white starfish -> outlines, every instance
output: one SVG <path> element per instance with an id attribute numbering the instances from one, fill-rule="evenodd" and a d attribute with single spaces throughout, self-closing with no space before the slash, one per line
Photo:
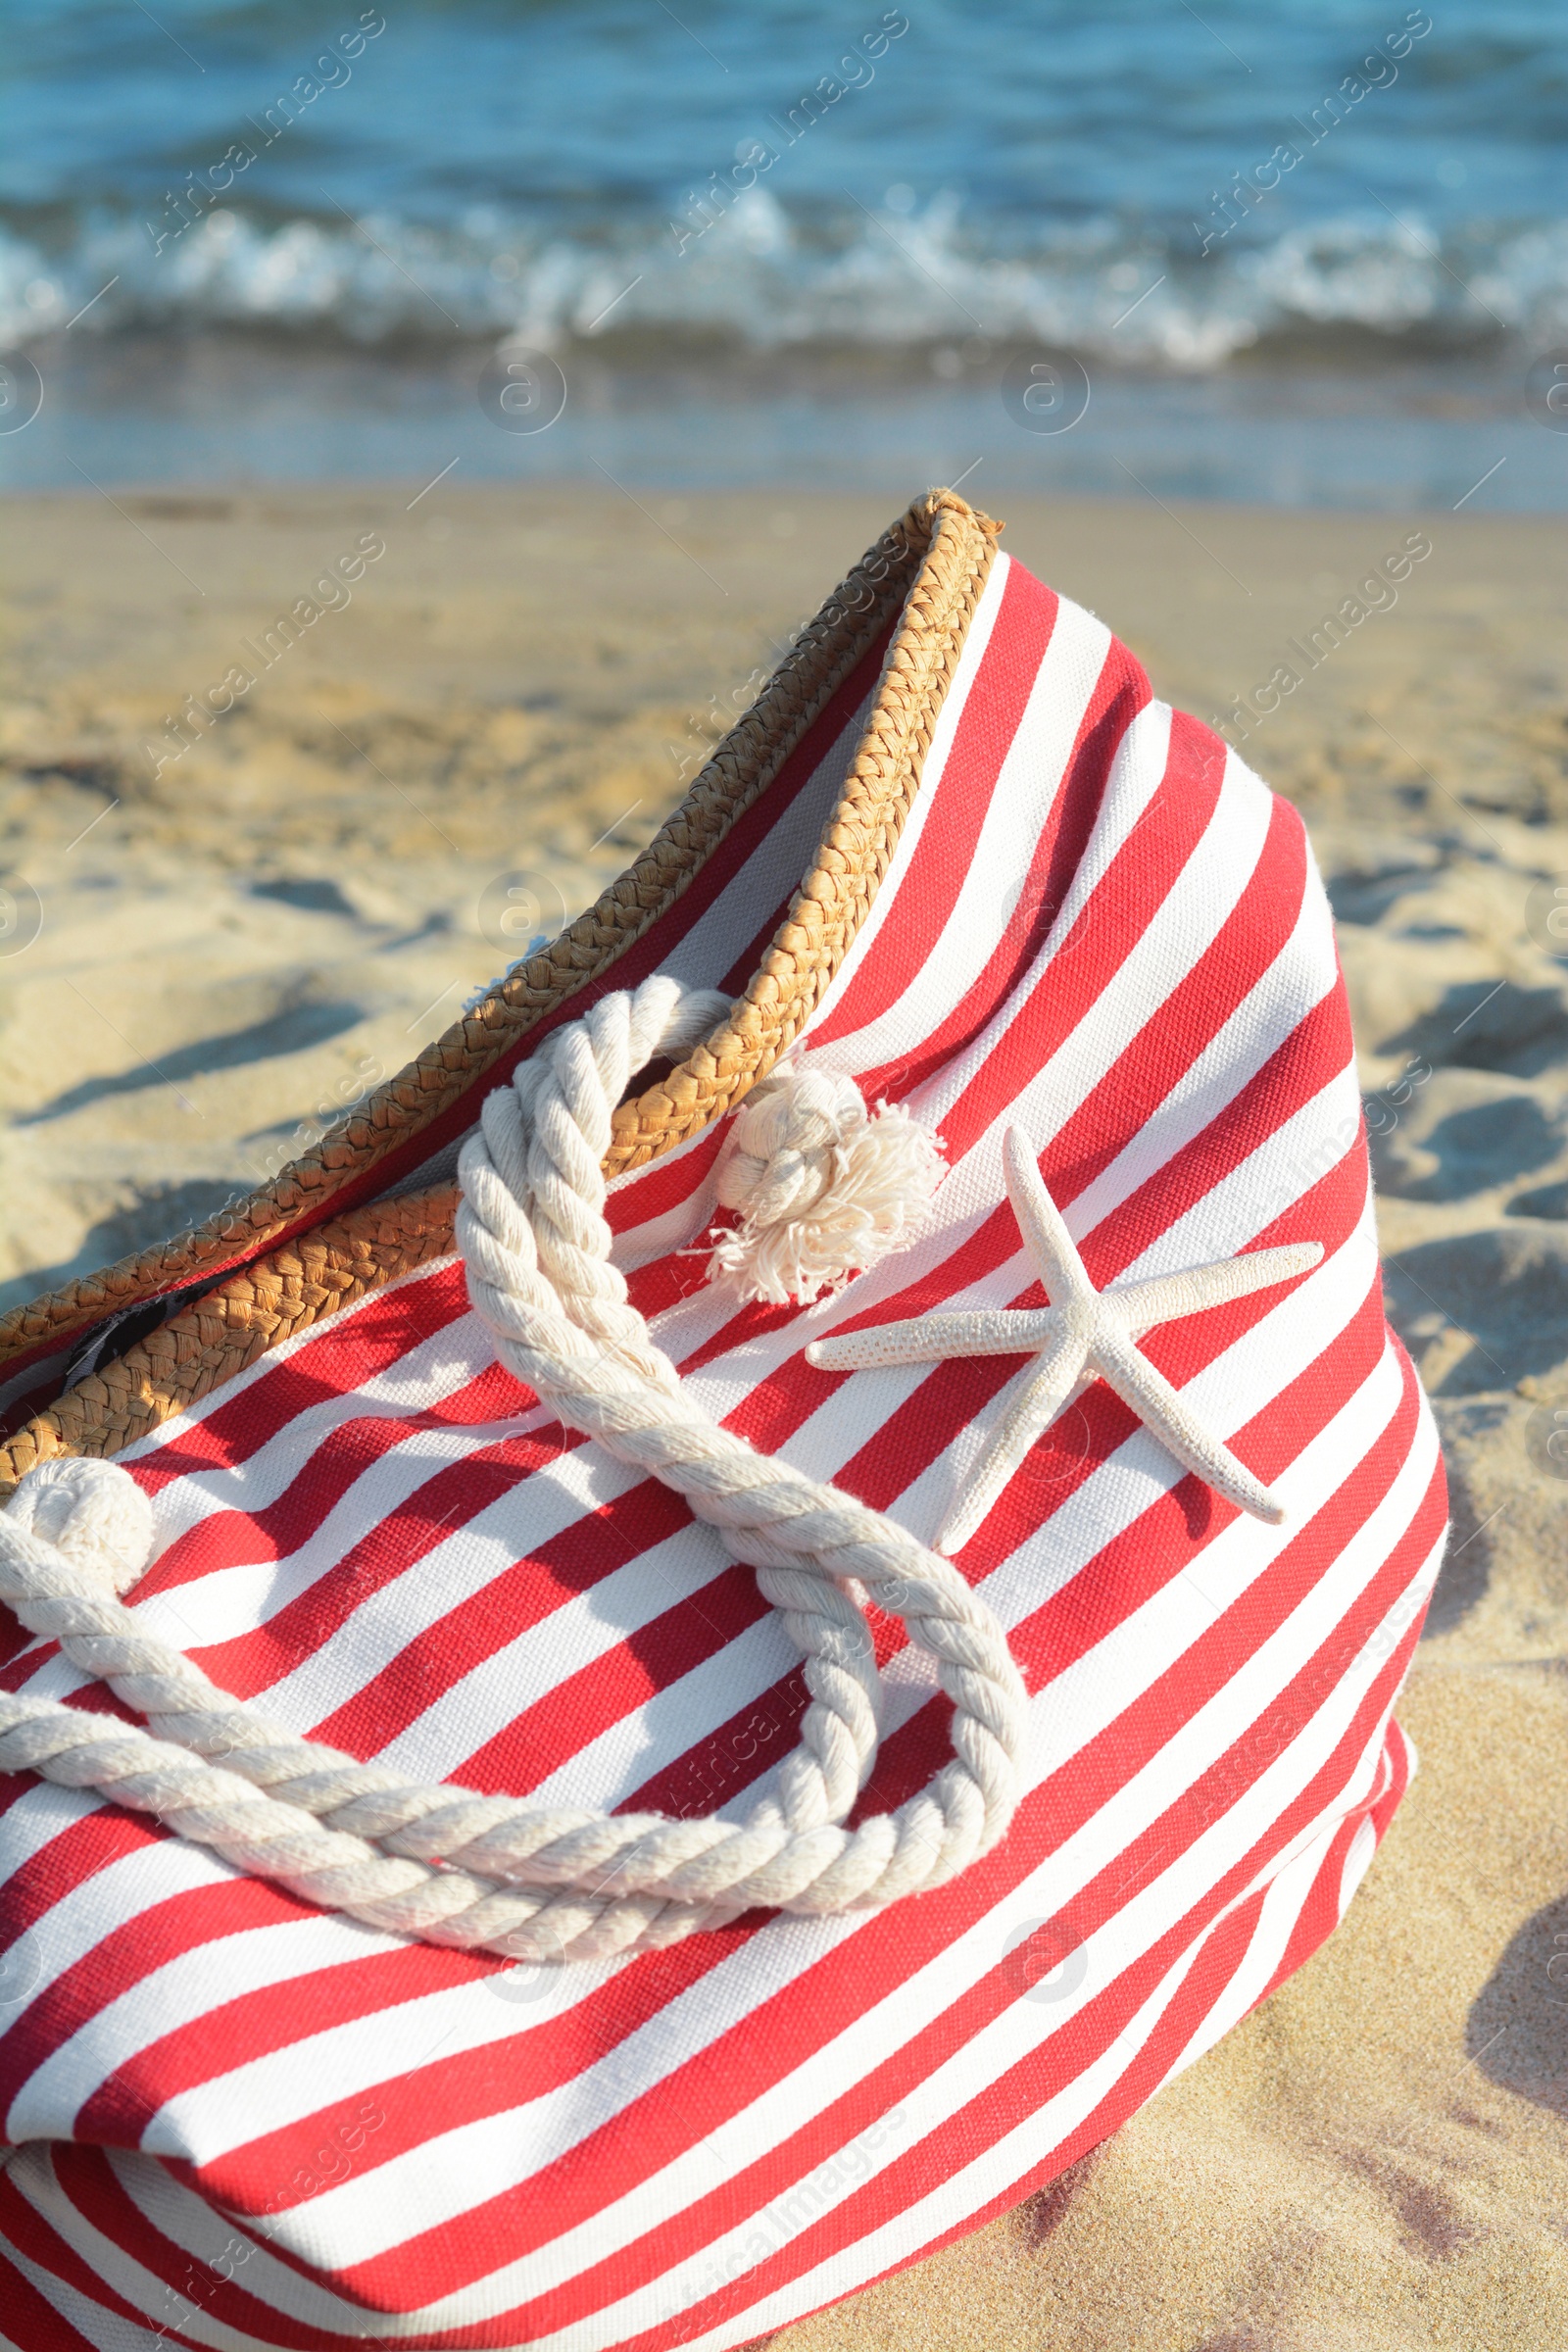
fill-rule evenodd
<path id="1" fill-rule="evenodd" d="M 1007 1193 L 1050 1301 L 1046 1308 L 938 1313 L 808 1345 L 806 1359 L 816 1367 L 835 1371 L 891 1367 L 958 1357 L 1033 1353 L 1037 1360 L 966 1494 L 956 1502 L 937 1540 L 940 1552 L 956 1554 L 985 1520 L 1033 1443 L 1098 1377 L 1102 1378 L 1182 1464 L 1238 1506 L 1274 1525 L 1287 1515 L 1270 1492 L 1200 1422 L 1193 1409 L 1133 1343 L 1149 1329 L 1250 1295 L 1307 1271 L 1323 1257 L 1322 1245 L 1303 1242 L 1097 1292 L 1040 1172 L 1032 1147 L 1021 1129 L 1012 1126 L 1004 1140 Z"/>

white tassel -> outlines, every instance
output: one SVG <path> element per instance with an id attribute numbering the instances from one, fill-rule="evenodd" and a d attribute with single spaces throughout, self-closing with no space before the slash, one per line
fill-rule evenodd
<path id="1" fill-rule="evenodd" d="M 837 1293 L 853 1278 L 906 1243 L 924 1213 L 944 1171 L 939 1143 L 903 1106 L 880 1102 L 870 1113 L 854 1080 L 792 1061 L 777 1066 L 743 1104 L 717 1176 L 717 1200 L 744 1215 L 739 1229 L 718 1235 L 712 1250 L 712 1273 L 735 1281 L 744 1298 L 773 1304 L 808 1303 L 824 1293 Z"/>

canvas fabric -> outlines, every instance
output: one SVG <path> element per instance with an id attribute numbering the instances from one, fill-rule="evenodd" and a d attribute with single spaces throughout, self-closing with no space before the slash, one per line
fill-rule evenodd
<path id="1" fill-rule="evenodd" d="M 1351 1041 L 1328 910 L 1300 822 L 1209 730 L 1154 700 L 1141 667 L 1102 623 L 999 555 L 970 627 L 890 872 L 806 1036 L 810 1054 L 940 1133 L 951 1172 L 913 1244 L 811 1308 L 748 1307 L 705 1276 L 724 1123 L 612 1187 L 610 1212 L 634 1298 L 701 1401 L 730 1427 L 932 1538 L 1004 1410 L 1015 1358 L 832 1376 L 805 1363 L 808 1341 L 931 1309 L 1043 1302 L 1003 1187 L 1002 1135 L 1021 1123 L 1098 1287 L 1297 1240 L 1322 1243 L 1324 1261 L 1300 1280 L 1149 1333 L 1144 1350 L 1291 1511 L 1279 1529 L 1241 1515 L 1179 1466 L 1101 1384 L 1038 1445 L 957 1564 L 1005 1628 L 1031 1695 L 1025 1796 L 1006 1839 L 944 1889 L 825 1922 L 760 1914 L 640 1957 L 542 1970 L 408 1942 L 318 1911 L 94 1797 L 19 1777 L 0 1788 L 0 2103 L 10 2157 L 0 2181 L 0 2328 L 25 2352 L 151 2352 L 158 2341 L 242 2352 L 364 2344 L 594 2352 L 744 2345 L 962 2234 L 1026 2196 L 1109 2133 L 1306 1958 L 1341 1916 L 1404 1788 L 1412 1759 L 1391 1712 L 1442 1552 L 1446 1500 L 1431 1414 L 1384 1317 Z M 797 1656 L 752 1578 L 677 1498 L 564 1430 L 495 1360 L 454 1257 L 418 1270 L 302 1336 L 121 1456 L 154 1501 L 159 1547 L 133 1606 L 226 1688 L 304 1733 L 428 1779 L 615 1809 L 744 1810 L 790 1747 L 806 1701 Z M 590 994 L 659 971 L 738 992 L 790 901 L 858 742 L 884 650 L 876 648 L 680 901 Z M 944 1761 L 948 1705 L 899 1626 L 876 1621 L 887 1723 L 863 1812 L 897 1805 Z M 15 1636 L 5 1687 L 116 1712 L 52 1647 Z"/>

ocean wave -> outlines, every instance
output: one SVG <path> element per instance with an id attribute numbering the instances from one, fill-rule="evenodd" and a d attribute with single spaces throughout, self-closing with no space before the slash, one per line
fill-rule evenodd
<path id="1" fill-rule="evenodd" d="M 66 330 L 94 336 L 243 328 L 368 347 L 516 338 L 543 348 L 660 335 L 753 350 L 941 346 L 969 340 L 1065 347 L 1112 364 L 1204 375 L 1272 345 L 1353 331 L 1378 343 L 1443 350 L 1512 341 L 1537 350 L 1568 341 L 1568 219 L 1435 227 L 1419 216 L 1341 214 L 1262 238 L 1243 233 L 1200 256 L 1191 239 L 1104 220 L 1036 228 L 975 218 L 952 195 L 916 207 L 898 189 L 880 210 L 790 212 L 767 190 L 754 186 L 709 223 L 643 220 L 572 236 L 479 207 L 440 228 L 388 214 L 273 217 L 223 206 L 184 224 L 176 212 L 150 222 L 98 210 L 63 240 L 18 224 L 0 232 L 0 345 L 24 348 Z"/>

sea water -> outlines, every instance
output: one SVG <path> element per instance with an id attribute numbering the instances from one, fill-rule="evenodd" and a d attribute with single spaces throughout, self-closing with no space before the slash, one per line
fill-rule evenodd
<path id="1" fill-rule="evenodd" d="M 1568 17 L 1556 0 L 1291 0 L 1284 6 L 1176 0 L 1000 0 L 983 8 L 692 0 L 387 0 L 379 6 L 8 0 L 0 15 L 10 64 L 0 182 L 0 468 L 11 483 L 431 474 L 450 461 L 467 477 L 609 474 L 631 485 L 792 481 L 906 490 L 963 474 L 978 496 L 1027 488 L 1327 504 L 1535 509 L 1568 505 Z"/>

